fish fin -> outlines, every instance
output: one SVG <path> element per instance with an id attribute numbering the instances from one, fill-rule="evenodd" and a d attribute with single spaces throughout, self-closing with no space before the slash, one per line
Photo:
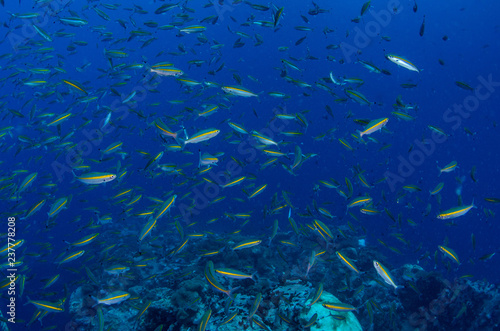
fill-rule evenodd
<path id="1" fill-rule="evenodd" d="M 92 296 L 90 297 L 96 301 L 96 302 L 92 307 L 92 308 L 98 305 L 99 303 L 99 301 L 96 297 Z"/>
<path id="2" fill-rule="evenodd" d="M 239 289 L 241 287 L 239 286 L 234 288 L 233 288 L 230 290 L 229 290 L 227 294 L 230 299 L 234 300 L 236 298 L 233 296 L 233 292 Z"/>
<path id="3" fill-rule="evenodd" d="M 184 149 L 185 145 L 186 144 L 184 139 L 183 139 L 178 136 L 176 137 L 175 138 L 176 142 L 180 145 L 182 150 Z"/>

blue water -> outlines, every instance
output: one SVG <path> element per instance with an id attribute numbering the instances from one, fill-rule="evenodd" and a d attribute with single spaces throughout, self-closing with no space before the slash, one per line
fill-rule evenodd
<path id="1" fill-rule="evenodd" d="M 169 251 L 182 243 L 173 224 L 177 219 L 187 233 L 211 231 L 228 241 L 239 228 L 242 236 L 268 238 L 273 220 L 279 219 L 280 233 L 291 231 L 287 218 L 289 206 L 277 215 L 264 215 L 276 193 L 282 205 L 282 190 L 287 192 L 293 205 L 293 218 L 304 227 L 319 218 L 337 235 L 339 229 L 356 239 L 366 238 L 367 249 L 376 252 L 391 269 L 418 262 L 427 271 L 434 270 L 450 281 L 465 275 L 494 284 L 500 283 L 498 254 L 483 262 L 479 258 L 498 251 L 498 207 L 484 198 L 500 198 L 497 144 L 499 137 L 497 108 L 500 91 L 498 5 L 497 1 L 438 3 L 419 0 L 417 13 L 413 9 L 414 1 L 374 2 L 358 23 L 350 21 L 359 16 L 363 1 L 330 4 L 329 0 L 315 3 L 328 12 L 310 15 L 314 3 L 297 1 L 275 1 L 274 6 L 285 8 L 276 28 L 257 26 L 254 20 L 272 21 L 273 8 L 259 12 L 246 4 L 223 1 L 203 9 L 210 2 L 190 1 L 179 6 L 159 16 L 153 12 L 165 2 L 122 2 L 115 11 L 104 7 L 100 1 L 78 2 L 55 1 L 43 3 L 7 2 L 1 12 L 1 127 L 13 126 L 0 140 L 1 162 L 0 166 L 2 218 L 17 216 L 16 240 L 25 239 L 25 245 L 16 251 L 16 259 L 24 262 L 20 272 L 26 276 L 25 294 L 17 300 L 17 317 L 28 322 L 36 309 L 26 299 L 52 301 L 67 298 L 80 284 L 89 282 L 83 264 L 101 278 L 106 260 L 99 251 L 114 243 L 121 245 L 120 250 L 108 252 L 107 258 L 124 263 L 139 249 L 136 239 L 147 219 L 132 215 L 157 207 L 148 197 L 165 200 L 175 193 L 179 197 L 169 215 L 159 220 L 151 236 L 168 235 L 172 243 L 154 242 Z M 303 154 L 315 153 L 292 176 L 279 163 L 261 170 L 261 164 L 271 158 L 255 147 L 255 138 L 235 133 L 226 123 L 228 119 L 280 142 L 279 150 L 289 155 L 279 160 L 291 167 L 295 146 L 300 146 Z M 167 151 L 153 123 L 159 117 L 183 138 L 182 126 L 190 136 L 201 129 L 214 128 L 222 130 L 218 136 L 204 143 L 187 145 L 182 152 Z M 116 173 L 126 169 L 125 177 L 107 184 L 86 186 L 72 178 L 72 150 L 60 145 L 65 142 L 74 150 L 83 149 L 82 163 L 92 171 Z M 346 215 L 347 200 L 318 181 L 335 178 L 346 191 L 345 177 L 354 184 L 353 197 L 369 194 L 380 213 L 371 217 L 354 208 Z M 101 234 L 81 258 L 58 268 L 54 262 L 68 248 L 64 241 L 72 242 L 96 231 Z M 187 88 L 174 78 L 152 75 L 148 68 L 160 62 L 168 62 L 202 85 Z M 143 22 L 156 21 L 159 26 L 183 21 L 176 15 L 184 13 L 191 17 L 181 27 L 202 24 L 207 43 L 199 42 L 200 34 L 146 27 Z M 385 117 L 390 119 L 384 130 L 364 137 L 364 145 L 351 136 L 363 128 L 354 119 L 370 120 Z M 248 176 L 243 185 L 222 189 L 201 179 L 214 179 L 233 166 L 233 177 Z M 236 87 L 235 74 L 242 78 L 241 85 L 259 97 L 228 96 L 218 87 L 207 87 L 207 81 Z M 164 150 L 160 163 L 174 163 L 183 168 L 180 176 L 166 175 L 153 164 L 147 171 L 143 170 L 150 158 Z M 459 195 L 466 206 L 473 202 L 477 207 L 455 220 L 437 220 L 439 212 L 459 205 Z M 209 174 L 198 175 L 198 150 L 212 154 L 224 153 Z M 413 121 L 399 120 L 391 114 L 397 95 L 407 104 L 418 106 L 407 113 L 415 117 Z M 47 214 L 54 200 L 70 196 L 70 202 L 46 229 Z M 62 330 L 72 318 L 67 312 L 45 316 L 44 326 L 56 325 Z M 395 65 L 385 58 L 393 53 L 412 61 L 421 71 L 417 73 Z M 273 120 L 275 114 L 301 112 L 308 121 L 307 129 L 294 120 Z M 128 78 L 112 77 L 111 65 L 143 63 L 143 69 L 123 69 Z M 85 227 L 91 220 L 97 222 L 96 211 L 111 215 L 113 222 L 92 230 Z M 201 110 L 204 104 L 223 104 L 213 116 L 197 119 L 193 110 Z M 348 98 L 343 89 L 349 87 L 365 95 L 372 105 L 361 105 Z M 460 266 L 450 262 L 439 251 L 434 259 L 439 244 L 452 248 L 460 258 Z M 76 14 L 89 22 L 81 27 L 64 26 L 58 19 Z M 97 140 L 88 133 L 98 131 L 110 108 L 113 112 L 107 133 Z M 337 86 L 329 79 L 330 73 L 337 79 L 359 77 L 365 84 Z M 37 180 L 18 197 L 16 192 L 24 177 L 37 171 Z M 96 100 L 81 104 L 83 95 L 62 80 L 76 81 Z M 103 157 L 100 151 L 121 140 L 124 157 L 114 153 Z M 42 199 L 48 200 L 41 210 L 26 220 L 21 220 L 27 210 Z M 241 229 L 242 220 L 233 221 L 224 214 L 251 213 L 250 221 Z M 104 49 L 125 51 L 129 57 L 107 60 Z M 371 73 L 357 61 L 368 61 L 391 74 Z M 266 183 L 264 192 L 249 201 L 242 189 L 251 190 Z M 66 112 L 73 115 L 59 126 L 47 126 L 55 117 Z M 362 187 L 353 168 L 360 168 L 373 188 Z M 296 86 L 283 78 L 285 69 L 288 76 L 311 84 L 310 88 Z M 336 216 L 332 221 L 315 212 L 314 202 Z M 60 278 L 52 287 L 42 291 L 43 281 L 60 272 Z M 457 170 L 439 175 L 438 168 L 457 160 Z M 134 189 L 123 203 L 111 198 L 121 190 Z M 142 199 L 126 214 L 125 202 L 142 193 Z M 439 182 L 444 182 L 440 203 L 430 192 Z M 8 13 L 40 13 L 37 19 L 19 19 Z M 183 214 L 194 197 L 198 213 L 190 217 Z M 72 131 L 73 136 L 44 145 L 40 142 L 51 136 L 63 137 Z M 34 23 L 53 38 L 48 42 L 32 29 Z M 32 68 L 50 68 L 49 75 L 29 74 Z M 48 81 L 43 86 L 29 87 L 24 82 L 37 79 Z M 273 98 L 267 94 L 275 90 L 291 96 L 287 99 Z M 133 29 L 152 33 L 147 36 L 137 36 L 127 41 Z M 448 136 L 444 140 L 427 126 L 440 127 Z M 134 103 L 122 104 L 123 99 L 137 89 Z M 90 8 L 97 7 L 110 17 L 106 21 Z M 295 64 L 300 71 L 283 66 L 282 58 Z M 456 86 L 456 80 L 472 86 L 473 92 Z M 422 191 L 408 192 L 402 187 L 416 184 Z M 299 131 L 304 135 L 287 137 L 281 131 Z M 199 21 L 209 16 L 218 17 L 216 24 Z M 300 217 L 309 205 L 315 217 Z M 346 150 L 338 139 L 347 140 L 354 150 Z M 400 255 L 380 244 L 379 240 L 400 251 Z M 224 200 L 210 206 L 206 202 L 224 196 Z M 425 34 L 418 35 L 425 14 Z M 142 49 L 143 43 L 153 36 L 156 40 Z M 307 26 L 311 31 L 297 31 L 295 26 Z M 187 61 L 204 60 L 198 68 Z M 331 94 L 317 85 L 318 81 L 329 87 Z M 118 19 L 128 22 L 126 30 L 117 23 Z M 146 13 L 132 13 L 138 4 Z M 2 308 L 10 297 L 3 291 Z M 244 47 L 232 47 L 239 37 Z M 246 166 L 237 168 L 231 156 Z M 74 45 L 75 40 L 88 42 L 86 46 Z M 255 47 L 257 33 L 264 42 Z M 395 233 L 401 234 L 407 244 L 396 239 Z M 394 223 L 384 209 L 400 220 Z M 452 112 L 456 105 L 463 107 L 457 114 Z M 218 43 L 225 45 L 217 50 L 210 48 Z M 218 217 L 217 223 L 205 224 L 208 220 Z M 400 87 L 407 83 L 416 84 L 414 88 Z M 41 54 L 40 47 L 54 48 Z M 301 37 L 307 37 L 300 45 L 294 45 Z M 149 79 L 158 82 L 152 86 L 145 83 Z M 70 36 L 57 36 L 58 32 L 74 34 Z M 44 299 L 43 293 L 58 292 Z M 327 49 L 326 45 L 337 45 L 338 49 Z M 423 216 L 428 203 L 432 210 Z M 331 106 L 333 117 L 324 109 Z M 38 321 L 31 327 L 42 329 Z M 376 277 L 374 270 L 363 270 Z M 357 232 L 349 230 L 348 221 Z M 103 41 L 107 32 L 111 40 Z M 189 254 L 202 254 L 194 249 Z M 169 145 L 176 141 L 167 137 Z M 33 119 L 29 114 L 36 107 Z"/>

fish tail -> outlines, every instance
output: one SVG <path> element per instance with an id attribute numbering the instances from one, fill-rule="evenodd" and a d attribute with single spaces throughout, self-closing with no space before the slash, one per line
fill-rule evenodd
<path id="1" fill-rule="evenodd" d="M 186 144 L 184 139 L 180 138 L 178 134 L 180 131 L 176 133 L 174 138 L 176 142 L 180 145 L 183 150 L 185 146 L 185 144 Z"/>
<path id="2" fill-rule="evenodd" d="M 233 288 L 227 292 L 228 297 L 232 300 L 236 299 L 235 298 L 233 295 L 233 292 L 240 288 L 240 286 Z"/>
<path id="3" fill-rule="evenodd" d="M 96 301 L 96 302 L 92 307 L 92 308 L 98 305 L 99 303 L 99 301 L 96 297 L 92 296 L 90 297 Z"/>
<path id="4" fill-rule="evenodd" d="M 440 169 L 438 165 L 437 168 L 439 172 L 438 176 L 439 178 L 442 173 L 442 169 L 441 168 Z"/>

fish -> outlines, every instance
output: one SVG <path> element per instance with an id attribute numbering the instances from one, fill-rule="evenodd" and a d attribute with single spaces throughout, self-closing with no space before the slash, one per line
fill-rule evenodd
<path id="1" fill-rule="evenodd" d="M 17 190 L 17 194 L 19 195 L 21 193 L 27 188 L 31 186 L 36 179 L 38 175 L 38 172 L 35 172 L 29 175 L 22 181 Z"/>
<path id="2" fill-rule="evenodd" d="M 330 304 L 326 303 L 322 304 L 323 307 L 329 310 L 337 311 L 340 312 L 344 312 L 355 311 L 356 309 L 355 307 L 349 304 L 339 302 L 337 303 Z"/>
<path id="3" fill-rule="evenodd" d="M 78 240 L 71 243 L 67 243 L 70 244 L 72 246 L 80 247 L 81 246 L 87 245 L 93 242 L 99 235 L 99 233 L 94 233 L 89 235 L 88 235 Z"/>
<path id="4" fill-rule="evenodd" d="M 243 279 L 252 279 L 255 283 L 256 281 L 255 277 L 256 273 L 256 272 L 250 275 L 233 269 L 227 268 L 219 268 L 215 269 L 216 274 L 229 278 L 242 280 Z"/>
<path id="5" fill-rule="evenodd" d="M 458 264 L 460 264 L 459 258 L 458 257 L 456 253 L 450 248 L 443 246 L 439 245 L 441 246 L 438 246 L 439 250 Z"/>
<path id="6" fill-rule="evenodd" d="M 26 219 L 33 215 L 34 214 L 41 209 L 44 205 L 46 201 L 46 199 L 42 199 L 42 200 L 33 205 L 26 213 L 26 215 L 21 219 Z"/>
<path id="7" fill-rule="evenodd" d="M 430 190 L 430 195 L 435 195 L 439 193 L 443 188 L 444 186 L 444 182 L 439 183 L 431 192 Z"/>
<path id="8" fill-rule="evenodd" d="M 154 73 L 160 76 L 169 77 L 178 77 L 184 75 L 184 72 L 181 70 L 173 67 L 169 67 L 167 68 L 150 68 L 150 72 Z"/>
<path id="9" fill-rule="evenodd" d="M 44 39 L 49 42 L 53 41 L 52 37 L 45 31 L 40 27 L 34 24 L 32 24 L 33 29 Z"/>
<path id="10" fill-rule="evenodd" d="M 401 286 L 396 285 L 392 276 L 388 269 L 378 262 L 379 261 L 374 260 L 373 263 L 374 267 L 379 275 L 387 284 L 395 288 L 396 289 L 403 287 Z"/>
<path id="11" fill-rule="evenodd" d="M 389 119 L 387 118 L 381 118 L 379 119 L 373 120 L 368 123 L 363 131 L 357 131 L 361 139 L 364 135 L 369 135 L 374 132 L 382 130 L 382 129 L 387 123 Z"/>
<path id="12" fill-rule="evenodd" d="M 420 27 L 419 34 L 422 38 L 424 36 L 425 28 L 425 15 L 424 15 L 422 23 Z"/>
<path id="13" fill-rule="evenodd" d="M 55 303 L 44 301 L 34 300 L 30 300 L 27 302 L 33 304 L 36 308 L 42 310 L 40 311 L 53 312 L 64 312 L 64 308 L 61 303 Z"/>
<path id="14" fill-rule="evenodd" d="M 437 215 L 437 218 L 442 220 L 447 219 L 453 219 L 464 215 L 468 213 L 472 208 L 476 208 L 475 204 L 474 206 L 474 200 L 470 205 L 466 206 L 460 206 L 454 207 L 444 211 Z"/>
<path id="15" fill-rule="evenodd" d="M 225 93 L 237 96 L 246 97 L 258 97 L 258 95 L 245 88 L 241 87 L 229 86 L 222 86 L 221 88 Z"/>
<path id="16" fill-rule="evenodd" d="M 206 30 L 207 29 L 205 26 L 197 25 L 194 25 L 179 29 L 180 32 L 188 34 L 195 33 L 200 33 Z"/>
<path id="17" fill-rule="evenodd" d="M 234 299 L 234 297 L 232 293 L 240 287 L 237 287 L 230 290 L 225 289 L 218 281 L 215 277 L 215 269 L 212 261 L 208 261 L 205 266 L 205 268 L 204 272 L 205 278 L 212 287 L 213 288 L 217 291 L 221 292 L 227 295 L 230 299 Z"/>
<path id="18" fill-rule="evenodd" d="M 140 242 L 149 234 L 150 234 L 152 229 L 156 226 L 157 219 L 155 218 L 151 218 L 143 227 L 140 233 L 139 232 L 138 241 Z"/>
<path id="19" fill-rule="evenodd" d="M 248 195 L 248 199 L 251 199 L 260 194 L 264 191 L 267 186 L 267 184 L 263 184 L 255 189 L 254 191 L 249 194 Z"/>
<path id="20" fill-rule="evenodd" d="M 454 171 L 458 166 L 457 165 L 457 161 L 452 161 L 444 167 L 440 169 L 438 165 L 439 175 L 438 175 L 439 177 L 442 173 L 446 173 Z"/>
<path id="21" fill-rule="evenodd" d="M 42 289 L 46 289 L 53 285 L 59 278 L 60 276 L 60 274 L 58 274 L 54 276 L 46 281 L 45 285 L 42 288 Z"/>
<path id="22" fill-rule="evenodd" d="M 154 217 L 155 220 L 157 220 L 161 218 L 163 216 L 171 209 L 174 204 L 178 195 L 174 194 L 168 199 L 164 202 L 157 213 Z"/>
<path id="23" fill-rule="evenodd" d="M 48 213 L 49 218 L 56 216 L 62 209 L 65 209 L 68 202 L 68 198 L 66 197 L 65 197 L 57 200 L 53 203 Z"/>
<path id="24" fill-rule="evenodd" d="M 363 16 L 370 7 L 371 5 L 371 1 L 366 1 L 368 2 L 364 3 L 362 7 L 360 12 L 360 16 Z"/>
<path id="25" fill-rule="evenodd" d="M 116 179 L 116 174 L 101 172 L 90 172 L 92 173 L 87 173 L 79 176 L 75 176 L 75 179 L 85 184 L 90 185 L 96 185 L 105 183 L 110 182 Z"/>
<path id="26" fill-rule="evenodd" d="M 474 91 L 474 88 L 472 87 L 468 84 L 460 81 L 456 81 L 455 84 L 457 86 L 465 90 L 470 91 Z"/>
<path id="27" fill-rule="evenodd" d="M 64 24 L 67 25 L 75 27 L 80 27 L 88 24 L 88 21 L 85 20 L 78 17 L 66 17 L 64 18 L 59 18 L 59 21 Z"/>
<path id="28" fill-rule="evenodd" d="M 212 310 L 209 308 L 203 315 L 198 328 L 197 330 L 201 331 L 205 331 L 212 313 Z"/>
<path id="29" fill-rule="evenodd" d="M 318 317 L 318 315 L 316 312 L 303 326 L 304 330 L 305 329 L 312 327 L 316 322 Z"/>
<path id="30" fill-rule="evenodd" d="M 357 91 L 355 91 L 351 89 L 346 89 L 345 92 L 346 95 L 352 100 L 361 105 L 371 105 L 371 102 L 361 93 Z"/>
<path id="31" fill-rule="evenodd" d="M 274 13 L 273 18 L 273 27 L 276 28 L 279 23 L 280 20 L 283 14 L 284 8 L 285 7 L 281 7 Z"/>
<path id="32" fill-rule="evenodd" d="M 337 256 L 340 260 L 342 264 L 352 271 L 353 271 L 358 274 L 360 273 L 359 271 L 352 261 L 348 258 L 339 252 L 337 250 L 336 254 Z"/>
<path id="33" fill-rule="evenodd" d="M 237 132 L 244 134 L 248 134 L 248 132 L 242 125 L 234 123 L 229 121 L 228 124 L 229 126 Z"/>
<path id="34" fill-rule="evenodd" d="M 63 79 L 62 81 L 66 84 L 70 86 L 73 90 L 77 90 L 76 91 L 85 95 L 86 95 L 90 94 L 85 90 L 81 84 L 75 81 L 72 81 Z"/>
<path id="35" fill-rule="evenodd" d="M 271 145 L 278 146 L 278 142 L 276 142 L 269 137 L 256 131 L 251 131 L 251 134 L 256 140 L 265 145 Z"/>
<path id="36" fill-rule="evenodd" d="M 414 71 L 418 73 L 421 71 L 417 68 L 418 67 L 408 60 L 400 56 L 393 54 L 387 54 L 386 57 L 387 59 L 395 64 L 411 71 Z"/>
<path id="37" fill-rule="evenodd" d="M 260 293 L 258 293 L 249 311 L 248 320 L 249 321 L 250 321 L 256 312 L 262 300 L 262 294 Z"/>
<path id="38" fill-rule="evenodd" d="M 310 300 L 310 302 L 306 305 L 309 307 L 310 307 L 317 302 L 320 298 L 323 292 L 323 283 L 321 282 L 316 290 L 314 294 Z"/>
<path id="39" fill-rule="evenodd" d="M 245 240 L 235 245 L 232 249 L 233 251 L 247 248 L 254 247 L 261 244 L 262 240 L 257 240 L 252 239 L 248 240 Z"/>
<path id="40" fill-rule="evenodd" d="M 97 301 L 97 302 L 94 306 L 101 304 L 108 305 L 118 304 L 130 298 L 130 293 L 123 291 L 114 291 L 103 298 L 99 299 L 95 297 L 92 297 L 93 299 Z"/>
<path id="41" fill-rule="evenodd" d="M 72 115 L 72 113 L 67 113 L 58 116 L 53 120 L 46 125 L 49 126 L 57 126 L 61 124 L 61 122 L 62 122 L 69 119 Z"/>
<path id="42" fill-rule="evenodd" d="M 217 129 L 213 128 L 209 128 L 211 129 L 207 129 L 199 131 L 188 139 L 184 140 L 183 140 L 179 138 L 178 139 L 182 144 L 184 146 L 188 144 L 192 144 L 201 142 L 206 141 L 218 135 L 221 131 Z"/>
<path id="43" fill-rule="evenodd" d="M 228 183 L 220 185 L 223 188 L 231 187 L 237 185 L 241 184 L 246 178 L 246 176 L 241 176 L 239 177 L 238 177 L 229 181 Z"/>
<path id="44" fill-rule="evenodd" d="M 85 252 L 85 250 L 81 250 L 73 253 L 70 253 L 61 258 L 59 261 L 55 262 L 56 263 L 59 265 L 73 261 L 81 257 Z"/>

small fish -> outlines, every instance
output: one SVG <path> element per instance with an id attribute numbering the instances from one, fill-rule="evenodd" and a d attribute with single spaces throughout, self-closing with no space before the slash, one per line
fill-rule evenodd
<path id="1" fill-rule="evenodd" d="M 456 253 L 450 248 L 443 246 L 439 245 L 441 246 L 438 246 L 439 250 L 454 261 L 458 264 L 460 264 L 460 262 Z"/>
<path id="2" fill-rule="evenodd" d="M 359 274 L 359 271 L 352 261 L 337 251 L 336 254 L 339 259 L 340 259 L 341 263 L 349 269 L 353 271 L 358 274 Z"/>
<path id="3" fill-rule="evenodd" d="M 54 303 L 43 301 L 39 301 L 29 300 L 28 304 L 29 303 L 33 304 L 40 310 L 48 312 L 64 312 L 64 308 L 60 302 L 56 303 Z"/>
<path id="4" fill-rule="evenodd" d="M 432 195 L 435 195 L 439 193 L 443 188 L 444 186 L 444 182 L 439 183 L 432 191 L 430 191 L 431 196 Z"/>
<path id="5" fill-rule="evenodd" d="M 232 251 L 237 250 L 253 247 L 258 245 L 263 241 L 261 240 L 246 240 L 239 243 L 231 249 L 234 250 Z"/>
<path id="6" fill-rule="evenodd" d="M 206 141 L 216 136 L 220 133 L 220 130 L 212 128 L 209 129 L 203 130 L 202 130 L 191 136 L 191 138 L 184 140 L 182 140 L 178 138 L 180 142 L 184 145 L 188 144 L 192 144 L 201 142 Z"/>
<path id="7" fill-rule="evenodd" d="M 484 255 L 479 258 L 479 260 L 484 261 L 486 261 L 492 258 L 496 253 L 497 252 L 492 252 L 494 253 L 486 254 Z"/>
<path id="8" fill-rule="evenodd" d="M 419 33 L 420 36 L 423 37 L 425 30 L 425 16 L 424 14 L 423 21 L 420 28 Z"/>
<path id="9" fill-rule="evenodd" d="M 196 33 L 200 33 L 206 30 L 207 29 L 205 26 L 197 25 L 191 25 L 193 26 L 184 27 L 186 28 L 179 29 L 179 31 L 187 34 Z"/>
<path id="10" fill-rule="evenodd" d="M 371 5 L 371 1 L 366 1 L 368 2 L 364 3 L 362 7 L 360 12 L 360 16 L 363 16 L 370 7 Z"/>
<path id="11" fill-rule="evenodd" d="M 197 329 L 197 330 L 201 331 L 205 331 L 210 318 L 212 313 L 212 310 L 210 309 L 208 309 L 204 314 Z"/>
<path id="12" fill-rule="evenodd" d="M 113 292 L 101 299 L 98 299 L 94 297 L 92 298 L 98 302 L 93 306 L 100 304 L 110 305 L 114 304 L 118 304 L 126 300 L 130 297 L 130 293 L 123 291 L 117 291 Z"/>
<path id="13" fill-rule="evenodd" d="M 460 81 L 456 81 L 455 84 L 456 85 L 461 88 L 468 91 L 474 91 L 474 88 L 469 85 L 465 83 Z"/>
<path id="14" fill-rule="evenodd" d="M 251 279 L 255 282 L 255 273 L 251 275 L 232 269 L 226 268 L 217 268 L 219 269 L 215 269 L 215 272 L 220 275 L 228 278 L 237 279 Z"/>
<path id="15" fill-rule="evenodd" d="M 280 7 L 274 14 L 273 17 L 273 27 L 276 28 L 279 23 L 279 22 L 284 10 L 284 7 Z"/>
<path id="16" fill-rule="evenodd" d="M 56 262 L 59 265 L 73 261 L 82 256 L 85 252 L 85 250 L 81 250 L 75 253 L 70 253 L 65 256 L 60 260 Z"/>
<path id="17" fill-rule="evenodd" d="M 361 105 L 371 105 L 371 102 L 361 93 L 357 91 L 355 91 L 351 89 L 346 89 L 345 92 L 346 95 L 352 100 L 356 102 Z"/>
<path id="18" fill-rule="evenodd" d="M 169 77 L 169 76 L 173 77 L 177 77 L 182 75 L 185 73 L 181 70 L 176 68 L 170 67 L 168 68 L 151 68 L 150 71 L 151 72 L 156 74 L 160 76 L 164 76 Z"/>
<path id="19" fill-rule="evenodd" d="M 358 131 L 358 133 L 361 138 L 365 135 L 369 135 L 374 132 L 377 131 L 381 130 L 387 123 L 389 119 L 387 118 L 383 118 L 379 119 L 373 120 L 368 123 L 363 131 Z"/>
<path id="20" fill-rule="evenodd" d="M 222 86 L 221 89 L 226 93 L 237 96 L 246 97 L 258 97 L 258 95 L 252 92 L 247 89 L 241 87 L 227 86 Z"/>
<path id="21" fill-rule="evenodd" d="M 81 182 L 88 185 L 95 185 L 102 184 L 108 182 L 110 182 L 116 179 L 116 174 L 101 172 L 92 172 L 79 176 L 75 176 L 75 180 L 76 179 Z"/>
<path id="22" fill-rule="evenodd" d="M 464 206 L 459 206 L 451 208 L 437 215 L 437 218 L 442 220 L 447 219 L 452 219 L 465 215 L 470 209 L 475 208 L 474 201 L 470 204 L 472 205 Z"/>
<path id="23" fill-rule="evenodd" d="M 440 169 L 438 165 L 439 175 L 437 176 L 440 176 L 443 172 L 446 173 L 454 171 L 458 166 L 457 165 L 457 161 L 452 161 L 444 167 Z"/>
<path id="24" fill-rule="evenodd" d="M 386 58 L 397 65 L 402 67 L 411 71 L 420 72 L 418 68 L 413 63 L 406 59 L 397 55 L 392 54 L 388 54 L 387 56 L 386 54 Z"/>
<path id="25" fill-rule="evenodd" d="M 344 312 L 355 311 L 356 309 L 355 307 L 349 304 L 338 302 L 340 303 L 330 304 L 322 304 L 323 307 L 327 309 L 340 312 Z"/>
<path id="26" fill-rule="evenodd" d="M 390 273 L 388 269 L 387 269 L 381 264 L 377 261 L 376 262 L 374 259 L 373 264 L 376 270 L 379 275 L 387 284 L 393 286 L 395 290 L 396 289 L 400 288 L 401 286 L 396 285 L 391 274 Z"/>

